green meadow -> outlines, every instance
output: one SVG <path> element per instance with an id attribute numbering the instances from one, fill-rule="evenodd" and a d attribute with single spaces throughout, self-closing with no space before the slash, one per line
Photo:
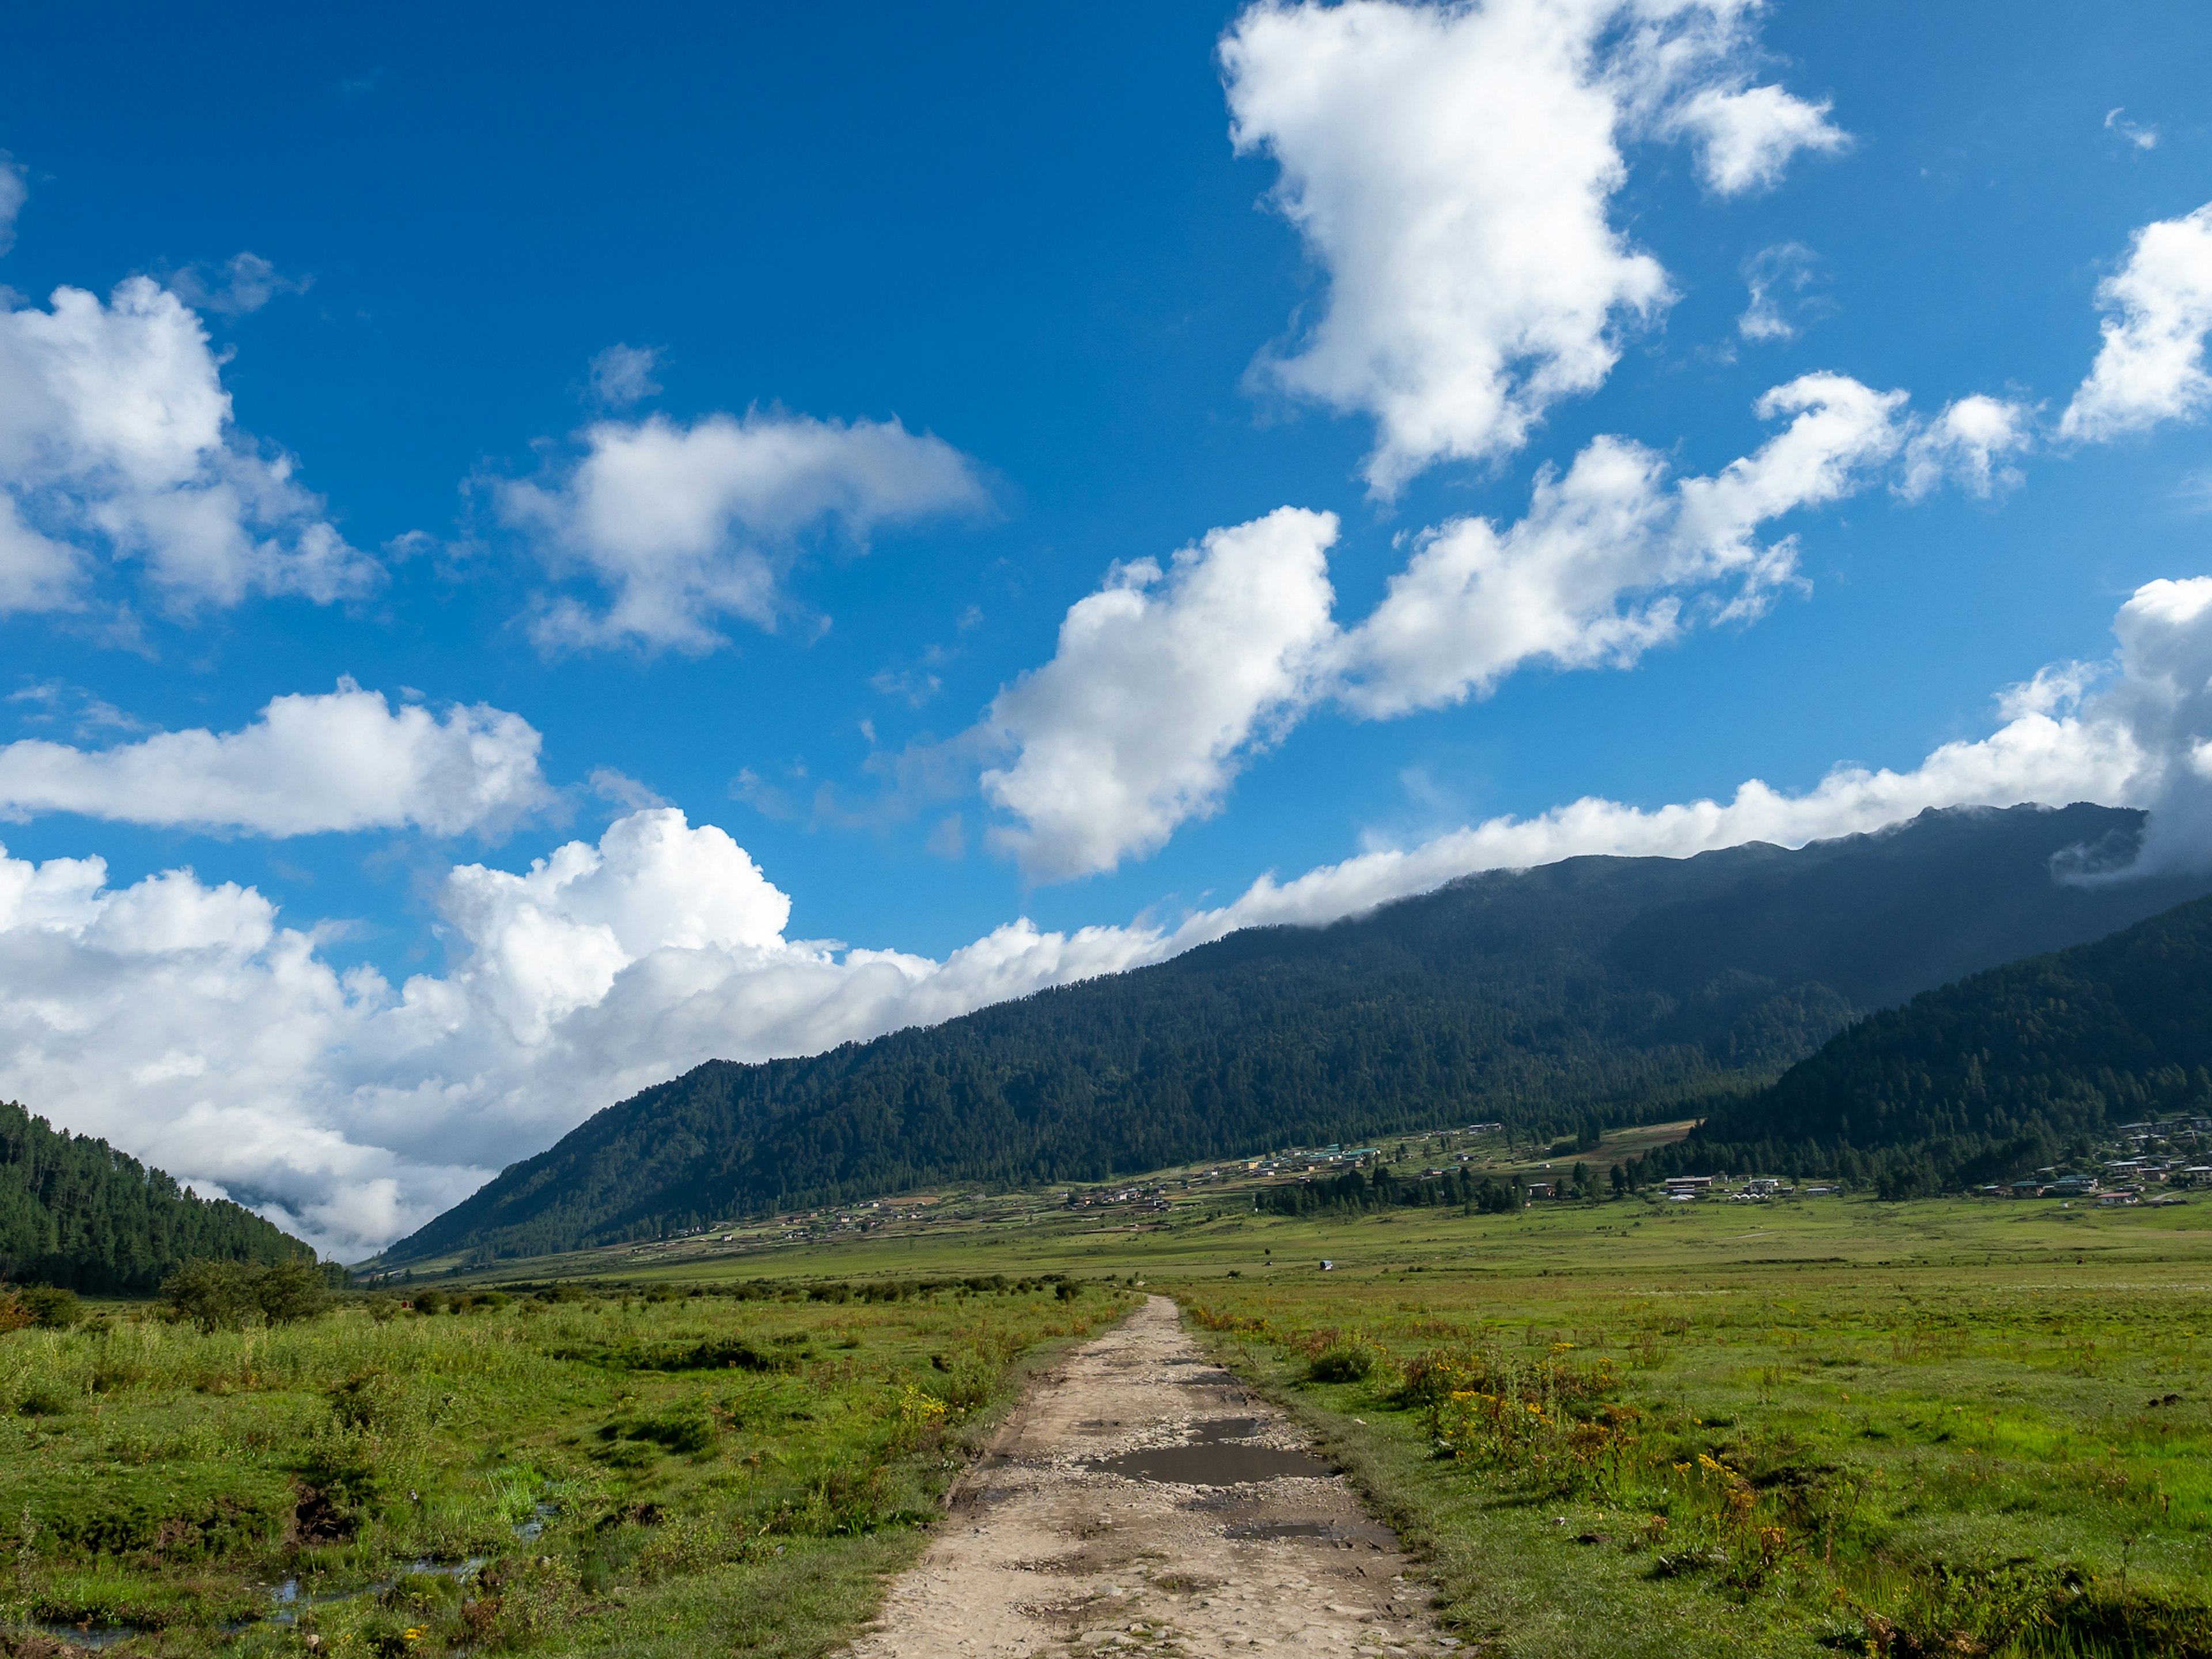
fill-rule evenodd
<path id="1" fill-rule="evenodd" d="M 123 1653 L 823 1653 L 858 1626 L 1031 1364 L 1119 1316 L 1141 1288 L 1176 1297 L 1205 1342 L 1306 1420 L 1425 1560 L 1449 1629 L 1497 1655 L 2212 1654 L 2212 1201 L 2111 1211 L 1967 1200 L 1553 1203 L 1498 1217 L 1404 1209 L 1346 1220 L 1253 1214 L 1246 1192 L 1196 1190 L 1161 1215 L 1128 1206 L 1073 1212 L 1037 1194 L 948 1195 L 875 1232 L 788 1239 L 763 1229 L 402 1284 L 309 1323 L 208 1334 L 117 1304 L 74 1329 L 0 1334 L 0 1533 L 10 1534 L 6 1614 L 15 1650 L 120 1631 Z"/>
<path id="2" fill-rule="evenodd" d="M 1186 1309 L 1231 1364 L 1306 1418 L 1431 1562 L 1443 1614 L 1461 1635 L 1505 1654 L 2212 1654 L 2212 1206 L 2101 1213 L 1949 1200 L 1899 1206 L 1814 1200 L 1797 1206 L 1682 1206 L 1622 1219 L 1626 1203 L 1490 1225 L 1472 1251 L 1446 1229 L 1350 1225 L 1334 1273 L 1306 1266 L 1178 1279 Z"/>
<path id="3" fill-rule="evenodd" d="M 1119 1316 L 1127 1300 L 1112 1290 L 977 1277 L 974 1283 L 714 1286 L 716 1294 L 560 1285 L 536 1291 L 421 1290 L 411 1300 L 363 1298 L 312 1322 L 213 1334 L 161 1321 L 150 1306 L 111 1305 L 74 1329 L 0 1334 L 0 1527 L 10 1559 L 0 1573 L 3 1645 L 20 1656 L 119 1639 L 117 1654 L 392 1656 L 472 1651 L 815 1654 L 847 1636 L 875 1605 L 883 1576 L 909 1559 L 945 1486 L 1035 1359 Z"/>

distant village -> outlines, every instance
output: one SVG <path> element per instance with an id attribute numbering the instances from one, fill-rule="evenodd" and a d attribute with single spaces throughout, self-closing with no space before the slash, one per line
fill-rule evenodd
<path id="1" fill-rule="evenodd" d="M 2212 1117 L 2191 1117 L 2120 1125 L 2112 1140 L 2081 1168 L 2046 1167 L 2019 1180 L 1986 1184 L 1974 1189 L 1978 1198 L 2090 1201 L 2101 1207 L 2179 1202 L 2179 1191 L 2212 1185 Z M 1381 1146 L 1333 1145 L 1291 1149 L 1136 1182 L 1053 1188 L 1049 1202 L 1063 1212 L 1097 1212 L 1139 1216 L 1159 1215 L 1213 1188 L 1304 1181 L 1404 1160 L 1404 1144 L 1392 1160 Z M 868 1233 L 890 1224 L 973 1219 L 974 1212 L 960 1206 L 984 1201 L 985 1194 L 908 1196 L 787 1213 L 769 1236 L 783 1243 Z M 1686 1175 L 1668 1177 L 1651 1194 L 1661 1203 L 1725 1202 L 1751 1204 L 1838 1196 L 1844 1188 L 1836 1182 L 1794 1182 L 1778 1176 Z M 1504 1134 L 1502 1122 L 1482 1122 L 1410 1137 L 1443 1160 L 1401 1173 L 1407 1179 L 1434 1178 L 1497 1153 L 1497 1145 L 1464 1151 L 1473 1140 Z M 1546 1165 L 1507 1176 L 1529 1206 L 1567 1199 L 1573 1183 L 1541 1172 Z M 686 1240 L 741 1245 L 745 1236 L 729 1224 L 681 1230 L 631 1248 L 647 1252 Z"/>

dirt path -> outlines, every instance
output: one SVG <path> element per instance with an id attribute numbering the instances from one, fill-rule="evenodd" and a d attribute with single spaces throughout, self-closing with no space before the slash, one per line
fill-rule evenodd
<path id="1" fill-rule="evenodd" d="M 987 1456 L 956 1492 L 949 1517 L 922 1560 L 894 1584 L 878 1623 L 850 1650 L 854 1659 L 1020 1659 L 1132 1649 L 1194 1656 L 1280 1649 L 1300 1656 L 1435 1652 L 1460 1644 L 1437 1633 L 1390 1532 L 1368 1517 L 1345 1480 L 1312 1455 L 1289 1423 L 1199 1353 L 1169 1299 L 1153 1297 L 1126 1322 L 1042 1376 Z"/>

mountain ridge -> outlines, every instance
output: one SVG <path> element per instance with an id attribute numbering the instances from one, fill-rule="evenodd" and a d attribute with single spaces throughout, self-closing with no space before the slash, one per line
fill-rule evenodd
<path id="1" fill-rule="evenodd" d="M 2141 812 L 2081 805 L 1934 811 L 1887 830 L 1789 850 L 1758 843 L 1680 860 L 1595 857 L 1475 876 L 1326 927 L 1247 929 L 1171 959 L 799 1059 L 751 1064 L 713 1060 L 606 1109 L 383 1253 L 380 1265 L 459 1253 L 477 1262 L 654 1236 L 708 1221 L 956 1181 L 1001 1184 L 1092 1179 L 1273 1145 L 1386 1133 L 1466 1115 L 1535 1129 L 1640 1119 L 1770 1081 L 1870 1008 L 2009 959 L 2097 937 L 2212 887 L 2212 878 L 2067 885 L 2052 878 L 2053 859 L 2124 863 L 2141 836 Z"/>

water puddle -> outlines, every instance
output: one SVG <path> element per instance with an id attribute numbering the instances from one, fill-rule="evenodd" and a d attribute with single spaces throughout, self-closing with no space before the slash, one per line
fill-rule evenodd
<path id="1" fill-rule="evenodd" d="M 412 1561 L 391 1577 L 354 1588 L 303 1594 L 297 1578 L 288 1578 L 272 1588 L 271 1597 L 274 1607 L 267 1617 L 270 1622 L 286 1626 L 295 1621 L 301 1612 L 309 1607 L 333 1604 L 379 1595 L 389 1589 L 400 1576 L 437 1576 L 465 1580 L 485 1565 L 488 1557 L 473 1557 L 459 1562 L 437 1562 L 426 1559 Z"/>
<path id="2" fill-rule="evenodd" d="M 559 1512 L 559 1504 L 552 1502 L 540 1502 L 534 1506 L 531 1517 L 515 1525 L 514 1529 L 517 1540 L 526 1542 L 535 1541 L 541 1537 L 549 1521 Z"/>
<path id="3" fill-rule="evenodd" d="M 150 1628 L 128 1625 L 76 1625 L 43 1623 L 34 1626 L 45 1634 L 58 1641 L 90 1650 L 104 1650 L 140 1635 L 151 1633 Z"/>
<path id="4" fill-rule="evenodd" d="M 477 1556 L 450 1563 L 420 1558 L 397 1568 L 392 1577 L 342 1589 L 303 1591 L 298 1577 L 289 1577 L 270 1588 L 271 1608 L 264 1616 L 268 1622 L 289 1626 L 307 1608 L 381 1595 L 402 1577 L 428 1575 L 467 1580 L 486 1565 L 489 1557 Z M 159 1633 L 155 1627 L 124 1624 L 82 1625 L 43 1623 L 34 1627 L 54 1639 L 88 1650 L 102 1650 L 138 1636 Z M 530 1517 L 513 1528 L 519 1541 L 533 1541 L 541 1536 L 548 1522 L 558 1512 L 558 1504 L 539 1503 Z M 224 1634 L 235 1635 L 250 1627 L 247 1623 L 221 1626 Z"/>
<path id="5" fill-rule="evenodd" d="M 1218 1419 L 1195 1425 L 1193 1440 L 1179 1445 L 1142 1449 L 1091 1463 L 1099 1471 L 1160 1483 L 1215 1486 L 1245 1484 L 1285 1478 L 1327 1478 L 1337 1473 L 1331 1466 L 1304 1452 L 1240 1443 L 1261 1431 L 1261 1420 L 1255 1418 Z"/>
<path id="6" fill-rule="evenodd" d="M 1261 1522 L 1231 1526 L 1224 1529 L 1225 1537 L 1240 1540 L 1284 1540 L 1296 1538 L 1314 1538 L 1333 1542 L 1344 1540 L 1350 1535 L 1335 1525 L 1327 1522 Z"/>

